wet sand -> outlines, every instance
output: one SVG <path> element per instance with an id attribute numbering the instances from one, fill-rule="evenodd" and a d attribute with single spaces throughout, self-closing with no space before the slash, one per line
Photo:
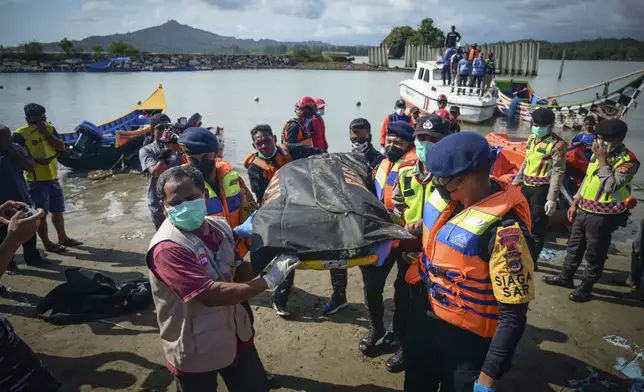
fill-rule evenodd
<path id="1" fill-rule="evenodd" d="M 118 281 L 148 275 L 143 256 L 154 231 L 145 200 L 147 181 L 141 174 L 123 174 L 97 181 L 80 178 L 65 178 L 64 183 L 67 200 L 66 226 L 73 237 L 83 240 L 85 244 L 62 255 L 47 254 L 52 263 L 43 269 L 24 266 L 20 252 L 17 258 L 22 273 L 15 276 L 4 276 L 1 283 L 9 288 L 9 293 L 0 299 L 0 311 L 7 315 L 18 332 L 51 369 L 54 374 L 64 385 L 63 391 L 115 390 L 136 391 L 157 391 L 174 390 L 172 379 L 164 364 L 154 311 L 151 307 L 142 313 L 70 326 L 54 326 L 38 319 L 34 306 L 49 291 L 64 280 L 64 269 L 77 266 L 97 270 Z M 632 293 L 620 283 L 626 279 L 630 264 L 630 246 L 635 225 L 620 229 L 613 240 L 617 248 L 611 253 L 602 281 L 596 288 L 596 300 L 585 304 L 574 304 L 567 299 L 568 289 L 549 287 L 541 283 L 541 276 L 558 272 L 563 258 L 562 254 L 536 274 L 537 299 L 530 305 L 527 328 L 514 358 L 513 368 L 499 384 L 498 391 L 574 391 L 567 387 L 568 380 L 584 380 L 590 376 L 589 365 L 597 374 L 581 391 L 627 391 L 630 382 L 614 368 L 620 356 L 629 361 L 635 357 L 635 352 L 608 343 L 602 337 L 615 334 L 640 347 L 644 347 L 644 308 Z M 388 374 L 384 365 L 388 355 L 367 359 L 358 350 L 358 341 L 367 328 L 362 297 L 362 282 L 357 268 L 349 271 L 348 297 L 351 305 L 340 313 L 327 318 L 320 314 L 331 293 L 329 273 L 312 271 L 298 272 L 290 302 L 292 320 L 279 319 L 270 307 L 271 293 L 265 293 L 251 300 L 256 319 L 258 351 L 268 370 L 281 376 L 283 391 L 334 392 L 362 391 L 386 392 L 402 390 L 404 376 Z M 565 233 L 550 233 L 548 248 L 562 250 L 567 237 Z M 385 294 L 388 320 L 391 319 L 394 272 L 391 272 Z M 635 215 L 643 216 L 644 207 L 638 207 Z"/>

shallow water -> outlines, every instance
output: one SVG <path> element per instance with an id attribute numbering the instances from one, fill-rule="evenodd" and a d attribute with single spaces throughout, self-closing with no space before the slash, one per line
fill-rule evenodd
<path id="1" fill-rule="evenodd" d="M 253 151 L 249 131 L 255 124 L 268 123 L 278 134 L 287 119 L 292 116 L 294 103 L 303 95 L 323 97 L 328 105 L 326 112 L 327 136 L 331 152 L 348 151 L 347 127 L 350 121 L 357 117 L 368 118 L 376 139 L 383 119 L 391 110 L 397 95 L 400 81 L 411 76 L 411 72 L 362 72 L 295 70 L 224 70 L 222 71 L 178 73 L 98 74 L 83 73 L 55 74 L 0 74 L 0 121 L 14 130 L 24 122 L 22 109 L 25 103 L 38 102 L 46 107 L 48 117 L 59 131 L 70 131 L 83 120 L 99 123 L 112 119 L 132 109 L 138 100 L 145 99 L 161 82 L 164 87 L 168 105 L 168 114 L 173 118 L 188 116 L 197 111 L 203 115 L 205 124 L 224 126 L 226 145 L 225 158 L 234 166 L 242 171 L 244 158 Z M 149 222 L 146 200 L 147 179 L 140 174 L 128 174 L 95 181 L 71 174 L 63 176 L 68 208 L 68 218 L 80 223 L 98 220 L 109 225 L 118 223 L 121 230 L 135 236 L 140 219 Z M 567 61 L 562 80 L 557 80 L 559 61 L 541 60 L 538 77 L 528 78 L 538 94 L 550 95 L 596 83 L 643 68 L 644 63 L 589 61 Z M 626 144 L 637 154 L 644 155 L 644 110 L 633 109 L 627 119 L 630 129 Z M 482 125 L 464 127 L 484 133 L 495 131 L 523 135 L 529 132 L 525 124 L 510 124 L 502 117 Z M 601 88 L 558 100 L 563 103 L 589 99 Z M 637 182 L 644 185 L 644 169 L 638 174 Z M 255 96 L 259 97 L 259 102 L 252 101 Z"/>

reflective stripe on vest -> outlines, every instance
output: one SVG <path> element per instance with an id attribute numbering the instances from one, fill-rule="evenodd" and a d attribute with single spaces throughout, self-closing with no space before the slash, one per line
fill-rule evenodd
<path id="1" fill-rule="evenodd" d="M 433 189 L 431 182 L 431 180 L 424 184 L 421 183 L 413 174 L 415 165 L 413 166 L 405 166 L 399 170 L 399 183 L 401 188 L 401 192 L 405 200 L 406 209 L 403 214 L 404 222 L 409 223 L 415 222 L 422 219 L 423 205 L 429 198 Z"/>
<path id="2" fill-rule="evenodd" d="M 524 185 L 531 186 L 544 185 L 549 184 L 552 170 L 552 150 L 558 139 L 550 135 L 541 140 L 538 144 L 535 135 L 531 135 L 528 140 L 526 148 L 526 165 L 524 171 Z"/>
<path id="3" fill-rule="evenodd" d="M 223 204 L 215 191 L 207 182 L 206 187 L 208 191 L 207 212 L 208 216 L 221 216 L 225 217 L 230 226 L 233 228 L 240 224 L 241 191 L 238 173 L 231 168 L 229 164 L 217 160 L 216 165 L 219 189 L 225 196 L 225 200 Z"/>
<path id="4" fill-rule="evenodd" d="M 398 171 L 401 164 L 409 160 L 417 159 L 416 155 L 414 150 L 408 152 L 399 160 L 394 164 L 386 158 L 381 163 L 376 172 L 374 183 L 376 191 L 376 195 L 389 211 L 394 209 L 393 203 L 391 198 L 393 193 L 393 187 L 398 177 Z"/>
<path id="5" fill-rule="evenodd" d="M 578 207 L 587 212 L 599 214 L 618 214 L 623 212 L 627 209 L 625 202 L 631 194 L 631 186 L 633 179 L 619 189 L 613 192 L 604 192 L 598 173 L 599 169 L 599 162 L 594 154 L 588 166 L 585 179 L 580 192 L 581 199 Z M 637 161 L 635 155 L 626 150 L 617 155 L 608 158 L 608 163 L 614 172 L 623 164 L 629 162 Z"/>
<path id="6" fill-rule="evenodd" d="M 427 287 L 432 308 L 437 316 L 447 322 L 486 338 L 492 337 L 497 327 L 498 312 L 498 303 L 494 294 L 490 276 L 489 263 L 479 257 L 480 237 L 512 209 L 521 219 L 529 222 L 529 206 L 519 190 L 500 183 L 503 190 L 494 194 L 451 218 L 459 202 L 450 202 L 442 199 L 437 191 L 433 192 L 424 206 L 423 225 L 423 256 L 418 272 Z"/>

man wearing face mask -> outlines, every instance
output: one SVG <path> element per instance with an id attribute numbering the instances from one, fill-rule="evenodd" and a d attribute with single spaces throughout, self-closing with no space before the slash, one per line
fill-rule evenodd
<path id="1" fill-rule="evenodd" d="M 254 332 L 249 314 L 241 303 L 269 289 L 275 288 L 300 263 L 296 256 L 278 256 L 267 274 L 256 280 L 249 263 L 243 262 L 235 250 L 234 237 L 231 228 L 222 217 L 206 217 L 207 189 L 203 176 L 196 168 L 188 166 L 170 168 L 159 177 L 157 188 L 160 204 L 167 218 L 150 242 L 146 258 L 163 348 L 169 370 L 174 376 L 178 391 L 217 390 L 217 377 L 221 376 L 230 392 L 269 391 L 269 382 L 253 341 Z"/>
<path id="2" fill-rule="evenodd" d="M 315 113 L 317 113 L 317 106 L 312 97 L 305 96 L 296 103 L 295 109 L 296 117 L 286 122 L 283 128 L 282 141 L 281 139 L 282 144 L 302 144 L 310 146 L 313 146 L 313 141 L 310 132 L 310 124 Z"/>
<path id="3" fill-rule="evenodd" d="M 324 100 L 320 98 L 316 98 L 315 103 L 317 108 L 317 112 L 313 116 L 310 123 L 310 128 L 313 146 L 314 147 L 321 150 L 326 152 L 328 149 L 328 144 L 326 139 L 325 130 L 325 123 L 323 117 L 325 113 L 326 104 Z"/>
<path id="4" fill-rule="evenodd" d="M 591 116 L 587 116 L 584 120 L 583 127 L 583 131 L 574 136 L 571 142 L 572 146 L 583 145 L 586 158 L 590 161 L 593 153 L 592 150 L 592 146 L 595 140 L 596 136 L 594 131 L 596 124 L 595 117 Z"/>
<path id="5" fill-rule="evenodd" d="M 404 100 L 400 99 L 395 102 L 395 111 L 391 114 L 386 117 L 381 127 L 380 136 L 380 141 L 381 151 L 384 155 L 384 149 L 385 147 L 389 124 L 395 122 L 406 122 L 413 125 L 413 119 L 405 113 L 406 111 L 406 104 Z"/>
<path id="6" fill-rule="evenodd" d="M 612 234 L 618 227 L 626 225 L 629 214 L 626 205 L 631 193 L 631 185 L 640 165 L 635 155 L 627 149 L 623 143 L 628 127 L 623 121 L 615 119 L 600 121 L 595 130 L 598 137 L 592 147 L 593 153 L 583 182 L 568 212 L 568 219 L 573 222 L 562 272 L 558 275 L 551 277 L 544 277 L 544 281 L 548 284 L 570 288 L 574 287 L 573 278 L 585 255 L 587 263 L 581 284 L 569 295 L 569 299 L 575 302 L 584 302 L 592 299 L 592 287 L 601 277 L 611 241 Z"/>
<path id="7" fill-rule="evenodd" d="M 157 230 L 166 218 L 160 206 L 156 191 L 157 178 L 165 171 L 169 168 L 181 165 L 182 161 L 179 147 L 173 139 L 173 131 L 170 118 L 164 114 L 161 113 L 153 115 L 150 119 L 150 127 L 153 133 L 153 142 L 142 147 L 139 151 L 139 156 L 142 172 L 147 175 L 149 180 L 148 191 L 148 206 L 151 212 L 154 225 Z"/>
<path id="8" fill-rule="evenodd" d="M 369 121 L 363 118 L 357 118 L 352 121 L 349 126 L 350 146 L 350 152 L 355 153 L 360 153 L 364 154 L 371 169 L 375 171 L 378 167 L 384 158 L 384 155 L 374 148 L 372 141 L 371 125 L 370 125 Z"/>
<path id="9" fill-rule="evenodd" d="M 532 221 L 532 234 L 535 240 L 535 270 L 539 270 L 536 263 L 543 248 L 549 218 L 555 213 L 566 166 L 566 158 L 567 146 L 565 142 L 551 131 L 555 121 L 555 114 L 551 109 L 541 108 L 533 112 L 532 116 L 533 120 L 532 133 L 527 142 L 525 159 L 513 182 L 516 186 L 523 185 L 522 192 L 530 205 Z"/>
<path id="10" fill-rule="evenodd" d="M 314 155 L 322 154 L 323 151 L 309 146 L 298 144 L 276 145 L 276 139 L 269 125 L 258 125 L 250 131 L 254 149 L 258 151 L 248 156 L 244 164 L 247 169 L 251 187 L 261 205 L 263 201 L 264 194 L 271 180 L 280 168 L 293 160 L 304 159 Z M 294 283 L 295 270 L 288 275 L 287 279 L 276 288 L 274 295 L 273 308 L 280 317 L 286 317 L 290 315 L 287 302 Z M 344 294 L 344 301 L 346 304 L 346 294 Z"/>
<path id="11" fill-rule="evenodd" d="M 252 196 L 243 181 L 229 163 L 222 159 L 215 156 L 219 148 L 217 137 L 211 132 L 204 128 L 188 128 L 179 139 L 179 143 L 187 156 L 188 164 L 198 169 L 204 177 L 208 194 L 206 203 L 208 215 L 224 217 L 230 226 L 234 228 L 246 221 L 258 207 Z M 249 249 L 249 239 L 236 238 L 235 244 L 240 256 L 244 257 Z"/>
<path id="12" fill-rule="evenodd" d="M 382 266 L 370 266 L 360 267 L 363 278 L 365 300 L 370 326 L 366 336 L 360 341 L 359 348 L 362 353 L 369 356 L 374 355 L 374 348 L 379 340 L 383 339 L 384 345 L 397 351 L 386 363 L 387 369 L 391 372 L 401 372 L 404 367 L 402 353 L 399 346 L 400 341 L 404 341 L 405 323 L 409 301 L 409 290 L 405 283 L 404 275 L 408 265 L 402 258 L 400 250 L 393 249 Z M 385 150 L 386 159 L 382 161 L 375 174 L 374 184 L 377 196 L 389 211 L 393 213 L 394 207 L 392 196 L 394 186 L 398 178 L 399 169 L 402 164 L 408 161 L 417 159 L 414 149 L 414 128 L 407 122 L 399 121 L 388 124 Z M 384 314 L 383 293 L 386 280 L 395 263 L 397 267 L 397 275 L 394 285 L 394 297 L 395 309 L 392 323 L 393 332 L 388 332 L 384 325 L 383 318 Z"/>
<path id="13" fill-rule="evenodd" d="M 409 284 L 414 285 L 423 282 L 428 294 L 413 303 L 404 348 L 406 371 L 404 385 L 405 392 L 436 391 L 451 392 L 493 392 L 497 381 L 509 370 L 514 352 L 525 328 L 529 300 L 534 299 L 534 276 L 529 234 L 530 214 L 528 203 L 517 188 L 491 179 L 489 173 L 493 161 L 490 146 L 484 137 L 475 132 L 462 132 L 447 136 L 429 150 L 426 165 L 434 176 L 435 190 L 425 202 L 423 208 L 423 253 L 418 269 L 408 271 L 406 278 Z"/>

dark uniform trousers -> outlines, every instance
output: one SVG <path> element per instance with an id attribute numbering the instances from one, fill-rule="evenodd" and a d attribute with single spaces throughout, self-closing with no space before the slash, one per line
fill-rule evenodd
<path id="1" fill-rule="evenodd" d="M 295 270 L 290 273 L 284 281 L 279 285 L 277 287 L 274 292 L 274 302 L 282 304 L 282 305 L 286 305 L 287 302 L 294 283 Z"/>
<path id="2" fill-rule="evenodd" d="M 564 261 L 563 270 L 564 274 L 573 275 L 580 266 L 585 254 L 587 265 L 584 272 L 583 280 L 593 283 L 597 282 L 601 277 L 611 241 L 612 234 L 626 217 L 622 214 L 616 215 L 606 215 L 594 214 L 578 209 L 573 224 L 567 246 L 567 254 Z"/>
<path id="3" fill-rule="evenodd" d="M 642 239 L 644 228 L 644 220 L 641 220 L 639 226 L 638 231 L 632 245 L 631 262 L 631 280 L 636 283 L 637 286 L 640 290 L 643 301 L 644 299 L 644 259 L 642 253 Z"/>
<path id="4" fill-rule="evenodd" d="M 22 244 L 24 260 L 26 264 L 34 263 L 40 261 L 41 261 L 41 256 L 37 248 L 37 235 L 35 234 L 30 239 Z M 6 238 L 7 234 L 7 225 L 3 225 L 5 226 L 0 227 L 0 244 Z"/>
<path id="5" fill-rule="evenodd" d="M 549 219 L 545 212 L 545 207 L 549 190 L 549 185 L 530 186 L 522 185 L 522 193 L 528 201 L 530 207 L 531 213 L 532 228 L 531 233 L 535 242 L 535 254 L 533 258 L 536 262 L 543 248 L 544 244 L 546 231 Z"/>
<path id="6" fill-rule="evenodd" d="M 395 308 L 392 323 L 392 327 L 393 331 L 402 342 L 405 338 L 406 331 L 405 327 L 407 318 L 409 313 L 410 295 L 409 285 L 405 282 L 405 274 L 409 266 L 404 260 L 400 251 L 393 248 L 389 255 L 382 266 L 377 266 L 373 265 L 360 267 L 363 279 L 364 298 L 369 320 L 372 327 L 380 331 L 384 330 L 384 310 L 383 293 L 387 278 L 394 265 L 397 264 L 397 274 L 394 284 L 394 302 Z"/>
<path id="7" fill-rule="evenodd" d="M 492 339 L 484 338 L 473 333 L 452 325 L 438 318 L 430 309 L 429 301 L 424 284 L 412 286 L 413 298 L 407 325 L 407 335 L 403 347 L 405 369 L 404 392 L 435 392 L 439 390 L 443 392 L 472 392 L 474 384 L 481 372 Z"/>

